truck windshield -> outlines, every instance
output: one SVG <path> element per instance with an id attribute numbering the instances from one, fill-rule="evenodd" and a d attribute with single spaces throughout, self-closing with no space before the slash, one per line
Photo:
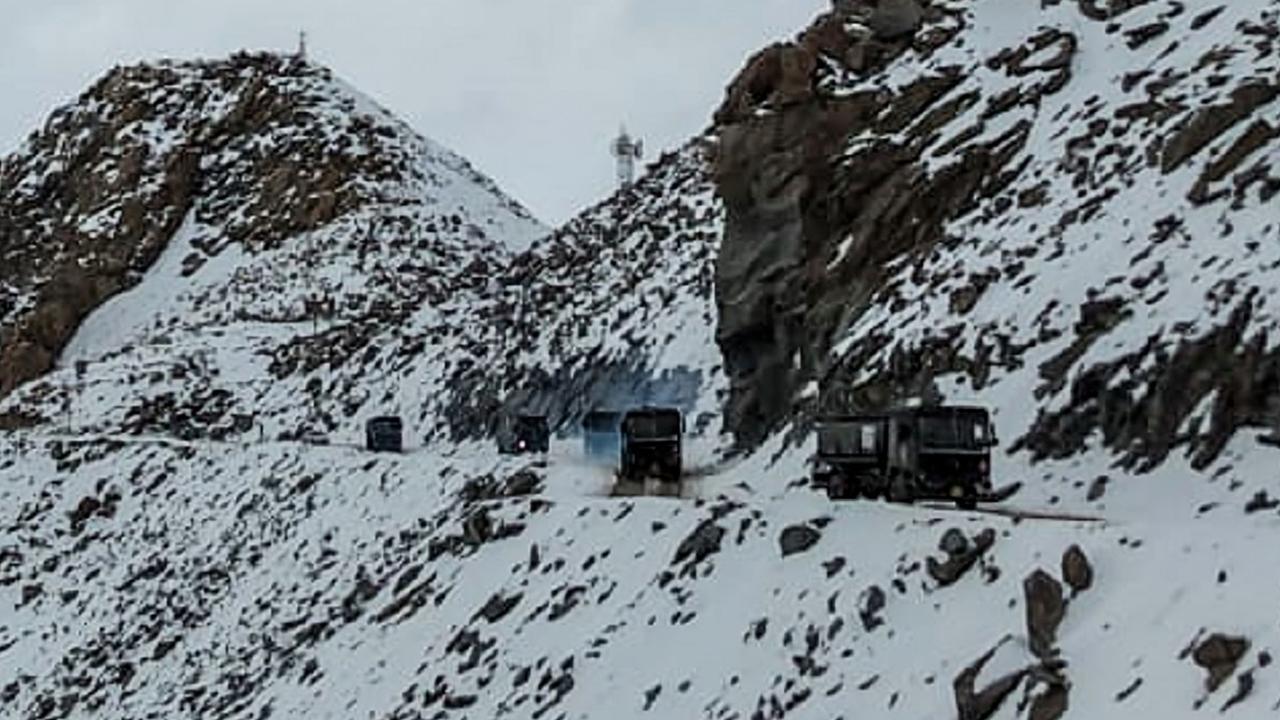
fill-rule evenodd
<path id="1" fill-rule="evenodd" d="M 680 420 L 676 414 L 663 414 L 641 415 L 628 416 L 625 425 L 626 434 L 633 438 L 644 439 L 664 439 L 676 437 L 680 434 Z"/>
<path id="2" fill-rule="evenodd" d="M 956 413 L 954 414 L 921 416 L 919 423 L 922 446 L 928 448 L 953 449 L 980 449 L 988 446 L 988 421 L 983 415 L 975 413 Z"/>
<path id="3" fill-rule="evenodd" d="M 611 412 L 591 412 L 584 417 L 583 422 L 584 431 L 591 433 L 616 433 L 618 429 L 620 418 L 619 413 Z"/>
<path id="4" fill-rule="evenodd" d="M 873 422 L 843 421 L 829 421 L 818 426 L 818 444 L 820 453 L 826 455 L 872 455 L 878 451 L 878 425 Z"/>
<path id="5" fill-rule="evenodd" d="M 547 422 L 545 418 L 523 417 L 517 419 L 514 430 L 515 434 L 519 437 L 539 437 L 548 433 Z"/>

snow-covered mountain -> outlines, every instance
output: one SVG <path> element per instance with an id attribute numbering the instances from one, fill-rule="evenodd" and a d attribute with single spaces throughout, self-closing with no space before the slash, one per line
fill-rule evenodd
<path id="1" fill-rule="evenodd" d="M 23 275 L 5 327 L 5 353 L 29 357 L 32 345 L 58 359 L 57 371 L 9 398 L 10 416 L 55 418 L 69 412 L 77 426 L 105 431 L 164 432 L 218 437 L 254 432 L 297 434 L 305 424 L 327 427 L 365 407 L 394 411 L 440 389 L 443 361 L 510 258 L 547 230 L 454 153 L 425 139 L 322 68 L 294 59 L 263 55 L 200 63 L 168 63 L 114 71 L 75 104 L 56 113 L 47 128 L 4 165 L 5 214 L 11 224 L 8 269 L 51 266 L 51 271 Z M 155 256 L 143 272 L 138 257 L 119 267 L 127 253 Z M 75 387 L 75 363 L 88 363 L 82 387 Z M 50 207 L 45 197 L 71 197 Z M 425 353 L 443 342 L 448 351 Z"/>
<path id="2" fill-rule="evenodd" d="M 1276 390 L 1269 309 L 1275 240 L 1280 4 L 1259 0 L 1201 9 L 1174 2 L 853 2 L 839 2 L 794 41 L 763 50 L 731 84 L 711 130 L 659 160 L 638 183 L 547 234 L 488 181 L 316 67 L 266 55 L 116 70 L 0 167 L 0 357 L 29 358 L 18 343 L 45 349 L 48 362 L 3 366 L 13 390 L 1 402 L 0 458 L 0 707 L 18 717 L 634 718 L 986 718 L 1270 717 L 1280 705 L 1274 610 L 1280 591 L 1260 561 L 1280 531 L 1271 429 Z M 996 475 L 1026 485 L 1007 505 L 986 512 L 828 501 L 806 483 L 807 420 L 821 405 L 880 405 L 923 396 L 991 405 L 1003 440 Z M 498 409 L 545 410 L 567 434 L 585 409 L 649 401 L 680 403 L 691 415 L 690 479 L 679 498 L 610 498 L 610 471 L 584 463 L 573 437 L 555 442 L 544 466 L 494 455 L 485 433 Z M 390 457 L 358 449 L 363 419 L 389 410 L 407 417 L 410 452 Z M 329 448 L 294 441 L 307 429 L 328 431 Z M 335 304 L 317 316 L 305 302 L 317 293 Z"/>

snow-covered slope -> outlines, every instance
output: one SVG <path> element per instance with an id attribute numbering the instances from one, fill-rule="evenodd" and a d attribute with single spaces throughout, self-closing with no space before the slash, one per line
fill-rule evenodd
<path id="1" fill-rule="evenodd" d="M 0 692 L 19 717 L 571 717 L 952 717 L 955 678 L 990 649 L 997 655 L 975 681 L 978 692 L 1009 671 L 1019 692 L 998 717 L 1015 718 L 1018 699 L 1069 686 L 1072 717 L 1189 717 L 1200 704 L 1213 716 L 1246 682 L 1239 678 L 1210 694 L 1187 649 L 1218 631 L 1249 638 L 1238 668 L 1252 692 L 1233 716 L 1266 717 L 1280 697 L 1280 681 L 1268 659 L 1278 643 L 1270 610 L 1280 597 L 1269 575 L 1250 559 L 1277 531 L 1275 510 L 1242 517 L 1238 503 L 1196 512 L 1173 488 L 1195 489 L 1184 470 L 1125 484 L 1108 493 L 1104 521 L 1024 520 L 868 503 L 833 506 L 814 493 L 747 493 L 736 485 L 799 472 L 752 462 L 697 484 L 705 502 L 600 497 L 608 476 L 575 460 L 576 446 L 556 445 L 539 494 L 501 499 L 501 488 L 520 466 L 493 460 L 486 445 L 461 445 L 442 456 L 423 451 L 400 458 L 374 457 L 352 448 L 99 441 L 9 437 L 3 450 L 5 523 L 0 654 L 9 682 Z M 1060 577 L 1063 554 L 1074 544 L 1091 560 L 1093 586 L 1070 598 L 1047 665 L 1037 659 L 1026 628 L 1023 580 L 1037 568 Z M 945 587 L 938 541 L 953 527 L 963 533 L 974 567 Z"/>
<path id="2" fill-rule="evenodd" d="M 1152 467 L 1176 449 L 1204 465 L 1212 461 L 1240 427 L 1268 429 L 1280 423 L 1272 405 L 1280 377 L 1276 347 L 1280 221 L 1275 164 L 1280 150 L 1280 59 L 1276 3 L 1251 2 L 1204 8 L 1151 1 L 1099 19 L 1066 2 L 1039 12 L 1011 13 L 994 4 L 977 6 L 963 18 L 963 39 L 980 34 L 980 46 L 956 40 L 929 55 L 925 74 L 952 78 L 932 109 L 954 102 L 945 125 L 931 112 L 889 136 L 869 128 L 852 139 L 845 162 L 852 168 L 879 143 L 901 144 L 919 157 L 924 174 L 945 180 L 983 156 L 990 164 L 979 192 L 945 229 L 945 241 L 918 247 L 891 260 L 880 295 L 838 333 L 835 352 L 845 360 L 843 381 L 854 387 L 893 375 L 891 358 L 935 356 L 913 383 L 934 385 L 943 396 L 969 395 L 1000 409 L 1001 430 L 1036 457 L 1066 457 L 1088 451 L 1096 441 L 1134 465 Z M 874 90 L 899 95 L 921 74 L 919 59 L 907 56 L 879 76 L 847 82 L 839 92 L 853 94 Z M 860 240 L 856 228 L 836 251 L 845 253 Z"/>

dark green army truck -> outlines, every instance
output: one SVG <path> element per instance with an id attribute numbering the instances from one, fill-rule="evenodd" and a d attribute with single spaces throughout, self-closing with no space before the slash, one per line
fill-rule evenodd
<path id="1" fill-rule="evenodd" d="M 637 481 L 652 478 L 671 483 L 679 483 L 683 469 L 682 447 L 683 417 L 679 409 L 672 408 L 644 407 L 630 410 L 623 415 L 620 427 L 620 460 L 619 475 L 623 480 Z"/>
<path id="2" fill-rule="evenodd" d="M 1018 489 L 1017 484 L 994 492 L 991 479 L 991 450 L 997 443 L 987 409 L 963 406 L 905 408 L 869 413 L 829 414 L 817 418 L 817 450 L 813 467 L 814 486 L 823 488 L 832 499 L 874 498 L 883 497 L 893 501 L 946 500 L 968 510 L 979 503 L 1002 501 Z"/>

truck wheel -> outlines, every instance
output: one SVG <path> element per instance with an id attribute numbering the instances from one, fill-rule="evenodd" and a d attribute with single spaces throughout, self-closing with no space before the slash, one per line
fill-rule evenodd
<path id="1" fill-rule="evenodd" d="M 891 476 L 887 493 L 889 502 L 906 504 L 910 504 L 914 501 L 914 496 L 912 484 L 910 476 L 902 472 L 898 472 Z"/>
<path id="2" fill-rule="evenodd" d="M 861 489 L 862 497 L 869 500 L 873 500 L 882 497 L 888 497 L 889 491 L 889 482 L 882 476 L 877 475 L 869 477 L 862 482 Z"/>
<path id="3" fill-rule="evenodd" d="M 862 497 L 865 490 L 865 485 L 863 479 L 858 477 L 845 477 L 842 489 L 844 497 L 847 499 L 854 500 Z"/>
<path id="4" fill-rule="evenodd" d="M 837 475 L 826 476 L 825 485 L 827 495 L 830 500 L 836 501 L 844 499 L 846 497 L 843 478 Z"/>

